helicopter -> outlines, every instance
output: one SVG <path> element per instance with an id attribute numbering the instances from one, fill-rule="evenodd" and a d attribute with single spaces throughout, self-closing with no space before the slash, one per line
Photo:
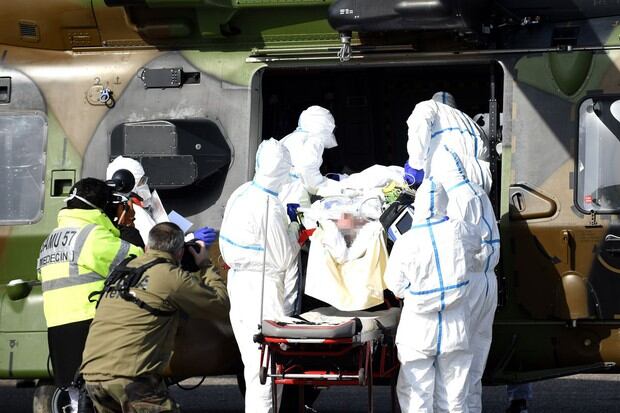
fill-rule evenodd
<path id="1" fill-rule="evenodd" d="M 324 172 L 355 172 L 374 164 L 401 165 L 406 161 L 406 120 L 417 102 L 428 99 L 438 89 L 452 92 L 461 110 L 474 117 L 489 136 L 493 179 L 491 197 L 501 230 L 501 262 L 496 270 L 500 287 L 492 346 L 485 373 L 486 384 L 521 383 L 579 373 L 613 371 L 620 360 L 620 167 L 617 162 L 620 151 L 620 3 L 614 0 L 331 0 L 24 0 L 3 4 L 0 31 L 0 178 L 3 194 L 0 205 L 0 379 L 38 380 L 34 411 L 57 411 L 48 355 L 40 285 L 36 281 L 36 261 L 42 241 L 55 226 L 56 216 L 72 185 L 82 177 L 104 177 L 107 164 L 119 154 L 139 160 L 167 209 L 178 211 L 193 222 L 219 228 L 229 194 L 253 175 L 256 148 L 263 139 L 280 138 L 295 129 L 298 113 L 313 103 L 329 109 L 336 119 L 338 147 L 324 152 Z M 181 331 L 170 374 L 176 378 L 239 373 L 239 360 L 230 325 L 203 325 L 191 319 Z"/>

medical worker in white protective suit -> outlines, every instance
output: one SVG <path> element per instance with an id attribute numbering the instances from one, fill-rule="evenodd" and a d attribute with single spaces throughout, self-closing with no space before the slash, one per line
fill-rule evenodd
<path id="1" fill-rule="evenodd" d="M 442 184 L 446 190 L 449 200 L 447 210 L 448 216 L 452 219 L 462 220 L 475 226 L 479 229 L 482 239 L 482 248 L 479 258 L 482 262 L 484 272 L 478 276 L 471 276 L 469 299 L 471 311 L 470 320 L 471 325 L 470 346 L 473 353 L 473 358 L 469 376 L 469 384 L 468 407 L 470 413 L 478 413 L 482 411 L 482 388 L 481 381 L 492 339 L 492 326 L 497 304 L 497 282 L 494 270 L 499 261 L 500 251 L 500 236 L 493 208 L 489 198 L 481 187 L 468 179 L 464 166 L 459 156 L 445 144 L 437 148 L 433 156 L 433 162 L 437 167 L 434 171 L 434 179 Z"/>
<path id="2" fill-rule="evenodd" d="M 481 242 L 480 234 L 477 228 L 463 221 L 450 219 L 446 215 L 447 197 L 442 185 L 430 178 L 423 181 L 416 194 L 414 218 L 411 229 L 396 241 L 389 258 L 385 274 L 387 287 L 398 297 L 405 300 L 397 332 L 396 341 L 401 366 L 397 384 L 397 393 L 402 413 L 467 412 L 467 380 L 472 358 L 469 341 L 469 306 L 468 297 L 470 278 L 476 271 L 480 271 L 479 264 L 474 258 L 480 252 Z"/>
<path id="3" fill-rule="evenodd" d="M 330 111 L 320 106 L 310 106 L 300 114 L 297 129 L 279 141 L 285 145 L 290 154 L 293 167 L 290 172 L 290 182 L 283 187 L 280 197 L 285 207 L 287 203 L 296 203 L 304 207 L 310 207 L 310 199 L 309 194 L 316 194 L 319 188 L 330 183 L 328 179 L 321 174 L 320 170 L 323 160 L 323 150 L 336 147 L 337 143 L 334 133 L 335 121 Z"/>
<path id="4" fill-rule="evenodd" d="M 436 168 L 433 161 L 433 154 L 438 147 L 446 145 L 459 155 L 465 167 L 469 179 L 482 187 L 489 194 L 492 183 L 489 160 L 489 152 L 487 138 L 481 128 L 467 115 L 456 108 L 454 97 L 446 92 L 438 92 L 433 95 L 432 99 L 418 103 L 407 121 L 408 129 L 408 138 L 407 149 L 409 158 L 405 166 L 405 179 L 411 184 L 415 181 L 419 182 L 425 176 L 433 176 Z"/>
<path id="5" fill-rule="evenodd" d="M 297 129 L 279 141 L 288 149 L 291 159 L 292 167 L 289 173 L 288 182 L 282 186 L 279 197 L 287 211 L 289 218 L 292 222 L 296 221 L 296 210 L 294 206 L 287 207 L 288 204 L 298 204 L 302 207 L 311 207 L 310 194 L 316 194 L 321 187 L 335 183 L 323 176 L 320 171 L 323 160 L 324 150 L 333 148 L 338 145 L 334 135 L 335 121 L 329 110 L 319 106 L 311 106 L 300 113 Z M 297 303 L 298 291 L 298 281 L 297 267 L 294 273 L 287 274 L 285 278 L 285 299 L 287 306 L 295 307 Z"/>
<path id="6" fill-rule="evenodd" d="M 135 217 L 134 226 L 139 231 L 145 245 L 148 240 L 148 234 L 151 229 L 158 221 L 153 215 L 152 210 L 152 194 L 148 184 L 148 178 L 141 164 L 136 160 L 128 157 L 118 156 L 108 165 L 106 172 L 106 179 L 110 180 L 116 171 L 123 169 L 127 169 L 133 175 L 135 182 L 134 188 L 130 191 L 141 198 L 138 200 L 132 197 L 133 208 L 135 212 Z M 203 241 L 208 248 L 217 238 L 217 234 L 214 228 L 204 226 L 193 233 L 195 239 Z M 167 216 L 163 220 L 159 219 L 159 222 L 167 221 Z"/>
<path id="7" fill-rule="evenodd" d="M 258 327 L 261 322 L 261 281 L 263 273 L 263 261 L 265 278 L 262 319 L 280 319 L 290 313 L 292 309 L 286 307 L 284 300 L 284 276 L 298 264 L 296 258 L 299 251 L 295 231 L 290 231 L 286 211 L 277 195 L 287 179 L 291 166 L 288 150 L 275 139 L 261 142 L 256 155 L 256 169 L 254 179 L 235 190 L 227 202 L 220 233 L 220 247 L 223 259 L 230 268 L 228 275 L 228 290 L 231 304 L 230 319 L 243 361 L 246 387 L 245 402 L 245 411 L 254 413 L 273 412 L 270 384 L 261 385 L 259 381 L 260 353 L 257 344 L 253 342 L 253 336 L 259 332 Z"/>

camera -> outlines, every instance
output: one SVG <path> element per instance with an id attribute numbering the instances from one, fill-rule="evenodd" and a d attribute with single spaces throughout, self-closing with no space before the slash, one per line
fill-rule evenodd
<path id="1" fill-rule="evenodd" d="M 193 272 L 199 271 L 200 269 L 196 264 L 193 256 L 190 251 L 192 248 L 197 254 L 200 250 L 200 245 L 194 240 L 184 243 L 184 250 L 181 262 L 181 268 L 186 271 Z"/>
<path id="2" fill-rule="evenodd" d="M 127 194 L 134 188 L 135 184 L 135 179 L 133 175 L 129 170 L 125 169 L 118 169 L 112 176 L 110 180 L 106 181 L 106 184 L 112 188 L 114 192 L 125 194 Z"/>
<path id="3" fill-rule="evenodd" d="M 135 184 L 135 179 L 132 173 L 126 169 L 119 169 L 113 174 L 111 179 L 107 180 L 106 183 L 110 189 L 110 200 L 105 210 L 105 212 L 115 225 L 119 226 L 119 220 L 122 213 L 127 213 L 129 208 L 128 203 L 129 199 L 129 195 Z M 122 204 L 122 208 L 118 207 Z"/>

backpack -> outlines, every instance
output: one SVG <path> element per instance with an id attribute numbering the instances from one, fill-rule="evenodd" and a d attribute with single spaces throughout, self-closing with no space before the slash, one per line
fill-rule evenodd
<path id="1" fill-rule="evenodd" d="M 134 292 L 129 289 L 137 285 L 145 271 L 156 265 L 167 262 L 164 258 L 158 258 L 148 263 L 138 267 L 128 267 L 127 264 L 137 257 L 131 254 L 115 267 L 106 280 L 102 290 L 93 292 L 88 297 L 90 302 L 94 302 L 94 297 L 98 295 L 96 307 L 98 307 L 102 297 L 111 292 L 116 291 L 121 298 L 127 301 L 134 303 L 139 307 L 146 310 L 155 316 L 170 316 L 174 314 L 176 310 L 167 311 L 158 309 L 151 306 L 137 297 Z"/>

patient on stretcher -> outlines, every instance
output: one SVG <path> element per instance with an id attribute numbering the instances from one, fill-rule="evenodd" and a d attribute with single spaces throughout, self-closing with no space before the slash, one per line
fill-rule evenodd
<path id="1" fill-rule="evenodd" d="M 267 333 L 296 335 L 296 329 L 300 329 L 302 335 L 346 334 L 359 333 L 368 329 L 375 330 L 397 325 L 400 308 L 378 311 L 364 311 L 383 304 L 386 287 L 383 277 L 388 257 L 385 228 L 379 219 L 389 202 L 386 198 L 385 187 L 402 187 L 402 182 L 395 182 L 394 177 L 402 177 L 402 172 L 389 167 L 376 165 L 361 173 L 349 177 L 349 183 L 342 184 L 340 192 L 314 202 L 310 208 L 301 208 L 305 226 L 317 227 L 311 237 L 304 280 L 303 294 L 324 303 L 322 307 L 300 314 L 297 318 L 263 323 Z M 304 328 L 304 324 L 318 328 Z"/>

